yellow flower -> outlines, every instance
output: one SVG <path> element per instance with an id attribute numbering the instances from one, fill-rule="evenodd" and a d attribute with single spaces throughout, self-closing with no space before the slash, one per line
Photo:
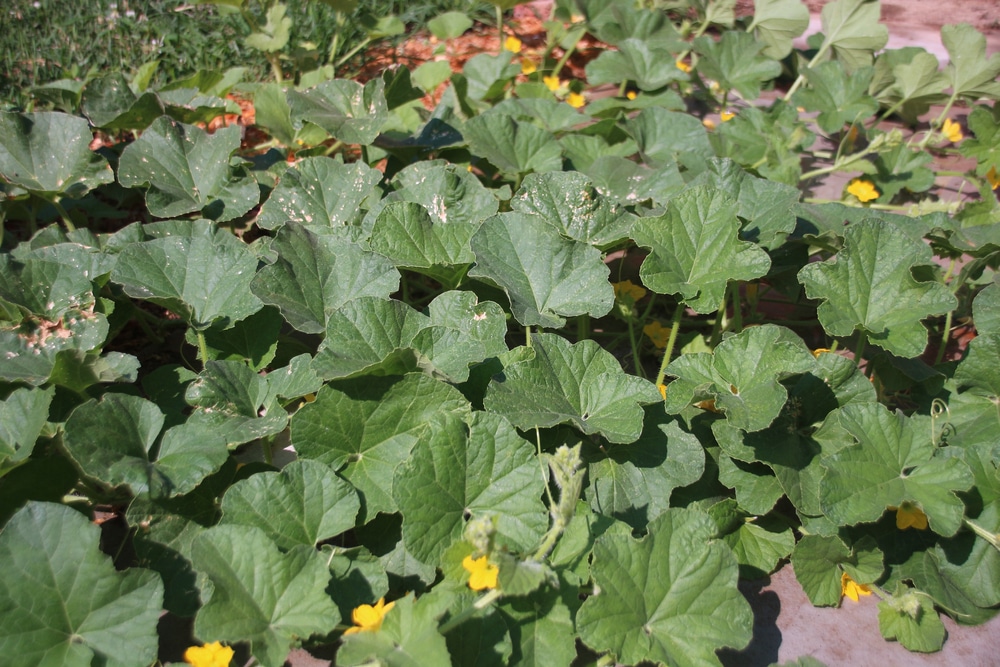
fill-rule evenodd
<path id="1" fill-rule="evenodd" d="M 691 69 L 691 65 L 681 60 L 675 60 L 675 64 L 677 68 L 686 73 L 690 73 L 692 68 Z"/>
<path id="2" fill-rule="evenodd" d="M 627 91 L 626 96 L 628 100 L 635 100 L 637 96 L 637 92 L 635 91 Z"/>
<path id="3" fill-rule="evenodd" d="M 905 500 L 899 508 L 891 506 L 888 509 L 896 511 L 896 525 L 898 530 L 905 530 L 912 527 L 918 530 L 926 530 L 928 527 L 928 519 L 924 512 L 917 506 Z"/>
<path id="4" fill-rule="evenodd" d="M 352 612 L 352 620 L 355 626 L 346 630 L 344 634 L 347 635 L 364 631 L 378 631 L 381 627 L 384 618 L 394 606 L 395 602 L 385 604 L 384 598 L 380 598 L 374 606 L 363 604 L 356 608 Z"/>
<path id="5" fill-rule="evenodd" d="M 584 106 L 586 102 L 583 94 L 574 92 L 570 92 L 566 100 L 567 103 L 574 108 L 580 108 Z"/>
<path id="6" fill-rule="evenodd" d="M 949 141 L 953 143 L 959 143 L 964 137 L 961 126 L 958 122 L 954 122 L 949 118 L 944 121 L 942 128 L 942 132 Z"/>
<path id="7" fill-rule="evenodd" d="M 543 76 L 543 82 L 546 87 L 551 91 L 555 92 L 561 87 L 562 83 L 558 77 L 553 75 Z"/>
<path id="8" fill-rule="evenodd" d="M 842 595 L 847 597 L 858 603 L 860 596 L 869 596 L 872 592 L 869 586 L 856 583 L 846 572 L 843 572 L 841 580 L 842 588 Z"/>
<path id="9" fill-rule="evenodd" d="M 986 177 L 991 186 L 992 189 L 995 190 L 1000 186 L 1000 176 L 997 171 L 996 167 L 991 167 L 989 171 L 987 172 Z"/>
<path id="10" fill-rule="evenodd" d="M 513 53 L 518 53 L 521 51 L 522 43 L 520 39 L 515 36 L 511 35 L 512 36 L 507 36 L 504 42 L 504 49 Z"/>
<path id="11" fill-rule="evenodd" d="M 630 280 L 626 280 L 612 284 L 616 299 L 620 301 L 624 301 L 634 303 L 645 297 L 647 293 L 646 289 L 640 286 L 633 284 Z"/>
<path id="12" fill-rule="evenodd" d="M 231 661 L 234 655 L 234 651 L 231 647 L 225 646 L 217 641 L 199 646 L 191 646 L 184 653 L 183 658 L 185 662 L 194 667 L 229 667 Z"/>
<path id="13" fill-rule="evenodd" d="M 831 350 L 827 348 L 818 348 L 814 350 L 812 350 L 813 357 L 817 358 L 822 354 L 831 352 Z"/>
<path id="14" fill-rule="evenodd" d="M 497 587 L 499 568 L 489 562 L 486 555 L 474 560 L 470 554 L 463 559 L 462 565 L 470 574 L 468 585 L 473 591 L 480 591 L 486 589 L 493 589 Z"/>
<path id="15" fill-rule="evenodd" d="M 735 113 L 731 112 L 727 110 L 720 111 L 720 118 L 722 122 L 726 122 L 730 120 L 735 117 Z"/>
<path id="16" fill-rule="evenodd" d="M 653 343 L 655 347 L 662 349 L 666 346 L 671 331 L 670 328 L 665 327 L 658 321 L 654 320 L 643 327 L 643 332 Z"/>
<path id="17" fill-rule="evenodd" d="M 657 386 L 664 401 L 665 399 L 666 401 L 666 395 L 667 389 L 666 385 L 662 384 L 657 385 Z"/>
<path id="18" fill-rule="evenodd" d="M 716 124 L 711 118 L 706 118 L 702 120 L 703 126 L 709 130 L 713 130 L 716 128 Z"/>
<path id="19" fill-rule="evenodd" d="M 537 63 L 529 58 L 523 58 L 521 61 L 521 72 L 525 75 L 529 75 L 537 71 Z"/>
<path id="20" fill-rule="evenodd" d="M 863 203 L 879 198 L 879 194 L 873 183 L 869 180 L 856 178 L 849 183 L 847 189 L 848 193 L 854 196 Z"/>

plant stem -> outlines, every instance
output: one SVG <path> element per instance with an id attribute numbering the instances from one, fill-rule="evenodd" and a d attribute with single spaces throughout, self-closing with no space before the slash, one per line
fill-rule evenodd
<path id="1" fill-rule="evenodd" d="M 196 333 L 199 351 L 199 357 L 204 368 L 208 360 L 208 353 L 207 342 L 203 331 L 197 329 Z"/>
<path id="2" fill-rule="evenodd" d="M 855 349 L 855 362 L 860 367 L 864 360 L 863 357 L 867 344 L 867 335 L 863 330 L 859 330 L 858 335 L 858 340 Z M 865 375 L 870 377 L 870 373 L 866 372 Z M 866 368 L 865 370 L 868 371 L 870 369 Z"/>
<path id="3" fill-rule="evenodd" d="M 967 518 L 963 518 L 963 523 L 977 535 L 988 541 L 992 546 L 998 550 L 1000 550 L 1000 534 L 993 533 Z"/>
<path id="4" fill-rule="evenodd" d="M 683 313 L 686 307 L 683 301 L 679 302 L 672 318 L 670 330 L 662 361 L 655 380 L 657 387 L 663 384 L 665 373 L 665 369 L 669 363 L 677 338 Z"/>
<path id="5" fill-rule="evenodd" d="M 502 54 L 504 47 L 503 11 L 498 3 L 495 7 L 498 35 L 498 55 Z"/>
<path id="6" fill-rule="evenodd" d="M 481 597 L 471 606 L 466 608 L 443 624 L 437 630 L 442 634 L 446 634 L 460 625 L 466 620 L 479 611 L 485 608 L 502 597 L 502 592 L 498 589 L 493 589 Z"/>
<path id="7" fill-rule="evenodd" d="M 68 233 L 76 230 L 75 226 L 72 222 L 68 213 L 65 209 L 59 202 L 57 197 L 53 197 L 50 202 L 59 214 Z"/>
<path id="8" fill-rule="evenodd" d="M 637 376 L 644 377 L 639 357 L 637 344 L 633 322 L 630 317 L 627 321 L 627 328 L 631 351 L 633 357 L 636 374 Z"/>
<path id="9" fill-rule="evenodd" d="M 741 333 L 743 328 L 742 319 L 742 306 L 740 294 L 739 281 L 733 285 L 731 290 L 733 297 L 733 306 L 734 310 L 733 321 L 734 329 L 736 333 Z"/>

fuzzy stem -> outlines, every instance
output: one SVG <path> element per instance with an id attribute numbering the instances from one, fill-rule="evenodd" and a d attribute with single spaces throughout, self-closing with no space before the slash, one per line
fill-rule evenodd
<path id="1" fill-rule="evenodd" d="M 670 361 L 675 344 L 683 313 L 686 307 L 683 301 L 678 304 L 673 316 L 671 323 L 670 332 L 662 361 L 655 380 L 655 384 L 659 387 L 663 382 L 665 374 L 665 370 Z"/>

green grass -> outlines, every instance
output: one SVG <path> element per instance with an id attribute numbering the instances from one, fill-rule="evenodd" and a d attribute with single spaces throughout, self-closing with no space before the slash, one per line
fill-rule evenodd
<path id="1" fill-rule="evenodd" d="M 23 108 L 28 102 L 30 88 L 62 78 L 81 78 L 108 70 L 130 72 L 140 65 L 156 58 L 160 63 L 156 81 L 162 83 L 186 76 L 200 69 L 224 69 L 236 66 L 250 67 L 250 78 L 261 80 L 270 78 L 270 66 L 261 52 L 245 47 L 242 39 L 250 30 L 240 15 L 208 5 L 200 6 L 175 0 L 92 0 L 78 4 L 59 0 L 4 0 L 0 18 L 0 108 Z M 379 16 L 396 14 L 410 27 L 420 27 L 443 10 L 469 11 L 478 19 L 493 16 L 488 4 L 471 0 L 432 0 L 416 3 L 399 0 L 370 0 L 360 3 L 354 17 L 345 23 L 345 34 L 341 34 L 341 52 L 345 52 L 365 37 L 357 19 L 362 11 Z M 288 0 L 288 16 L 294 20 L 288 52 L 305 41 L 328 46 L 337 26 L 333 8 L 316 0 Z M 251 10 L 260 15 L 261 3 L 249 0 Z"/>

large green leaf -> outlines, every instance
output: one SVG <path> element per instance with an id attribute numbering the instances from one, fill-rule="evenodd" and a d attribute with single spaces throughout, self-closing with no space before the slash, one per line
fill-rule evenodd
<path id="1" fill-rule="evenodd" d="M 221 435 L 230 446 L 273 435 L 282 431 L 288 422 L 288 415 L 276 399 L 276 388 L 272 388 L 270 381 L 239 361 L 207 361 L 202 371 L 186 388 L 184 396 L 187 403 L 198 408 L 189 419 L 190 424 L 195 424 L 209 432 Z M 277 383 L 284 384 L 285 377 L 278 375 Z"/>
<path id="2" fill-rule="evenodd" d="M 815 361 L 801 338 L 785 328 L 768 324 L 749 328 L 739 334 L 725 339 L 710 353 L 696 353 L 683 355 L 670 363 L 665 372 L 677 378 L 668 385 L 666 410 L 674 415 L 692 403 L 707 399 L 714 399 L 716 408 L 724 413 L 732 426 L 749 432 L 763 430 L 778 416 L 788 397 L 787 390 L 779 381 L 789 376 L 811 370 Z"/>
<path id="3" fill-rule="evenodd" d="M 707 160 L 716 156 L 709 141 L 706 129 L 699 120 L 690 114 L 671 111 L 657 107 L 643 110 L 638 116 L 626 121 L 626 128 L 635 139 L 639 147 L 642 158 L 648 165 L 655 168 L 678 164 L 695 173 L 702 171 Z"/>
<path id="4" fill-rule="evenodd" d="M 725 31 L 717 42 L 714 37 L 702 36 L 694 40 L 694 47 L 701 57 L 698 61 L 698 72 L 718 82 L 719 86 L 726 91 L 735 90 L 746 100 L 756 100 L 760 95 L 761 87 L 781 74 L 782 68 L 779 62 L 761 54 L 766 45 L 756 40 L 751 34 L 735 31 Z"/>
<path id="5" fill-rule="evenodd" d="M 910 123 L 915 123 L 918 117 L 928 111 L 931 104 L 940 103 L 946 100 L 944 91 L 948 84 L 947 79 L 939 70 L 939 64 L 935 55 L 922 50 L 917 51 L 914 46 L 892 52 L 886 52 L 876 60 L 873 78 L 868 91 L 881 103 L 896 109 L 899 114 Z"/>
<path id="6" fill-rule="evenodd" d="M 133 130 L 143 130 L 165 112 L 164 105 L 156 94 L 150 91 L 139 94 L 133 91 L 122 73 L 115 72 L 93 79 L 87 83 L 82 95 L 81 104 L 81 111 L 95 126 L 110 131 Z"/>
<path id="7" fill-rule="evenodd" d="M 791 52 L 794 39 L 803 34 L 809 25 L 809 8 L 800 0 L 756 0 L 754 4 L 754 12 L 752 21 L 747 31 L 756 31 L 756 36 L 766 45 L 761 53 L 768 57 L 781 60 Z"/>
<path id="8" fill-rule="evenodd" d="M 181 424 L 162 431 L 166 419 L 156 404 L 136 396 L 108 392 L 100 401 L 91 400 L 77 407 L 66 421 L 63 442 L 67 451 L 84 473 L 113 486 L 128 485 L 135 494 L 147 492 L 154 496 L 171 496 L 184 494 L 195 488 L 205 477 L 218 469 L 228 456 L 226 444 L 220 435 L 200 432 L 197 427 Z"/>
<path id="9" fill-rule="evenodd" d="M 175 217 L 194 212 L 216 221 L 228 221 L 242 216 L 260 201 L 258 185 L 244 167 L 231 165 L 230 156 L 240 145 L 240 128 L 234 125 L 222 128 L 210 135 L 203 129 L 162 116 L 152 123 L 138 139 L 125 148 L 119 162 L 118 178 L 122 186 L 146 188 L 146 202 L 151 214 L 163 218 Z"/>
<path id="10" fill-rule="evenodd" d="M 145 667 L 156 659 L 158 642 L 156 630 L 163 598 L 163 584 L 155 573 L 138 568 L 117 573 L 110 558 L 100 552 L 100 530 L 85 517 L 69 507 L 50 503 L 30 502 L 9 520 L 0 533 L 0 557 L 11 575 L 0 578 L 0 607 L 5 621 L 0 626 L 0 652 L 9 667 L 88 667 L 97 663 L 111 667 Z"/>
<path id="11" fill-rule="evenodd" d="M 309 157 L 300 161 L 285 172 L 261 208 L 256 224 L 266 229 L 275 229 L 292 220 L 308 228 L 317 227 L 325 228 L 356 224 L 362 209 L 369 207 L 380 197 L 376 187 L 381 179 L 380 173 L 361 162 L 347 164 L 325 157 Z"/>
<path id="12" fill-rule="evenodd" d="M 392 495 L 394 469 L 409 457 L 411 450 L 428 431 L 433 420 L 453 416 L 466 417 L 470 411 L 469 403 L 455 388 L 421 374 L 410 374 L 401 379 L 366 377 L 325 386 L 317 393 L 315 401 L 299 409 L 291 423 L 291 442 L 301 458 L 316 459 L 333 467 L 357 488 L 362 498 L 362 508 L 358 523 L 373 519 L 378 512 L 394 512 L 397 508 Z"/>
<path id="13" fill-rule="evenodd" d="M 595 59 L 586 64 L 587 81 L 590 85 L 617 84 L 628 81 L 633 82 L 636 87 L 645 91 L 652 91 L 662 88 L 672 82 L 688 80 L 688 75 L 678 68 L 663 64 L 672 62 L 673 56 L 670 51 L 653 46 L 641 39 L 629 38 L 618 43 L 618 50 L 605 50 Z"/>
<path id="14" fill-rule="evenodd" d="M 625 664 L 648 660 L 684 667 L 696 665 L 722 665 L 714 652 L 725 646 L 741 648 L 751 641 L 753 616 L 749 606 L 737 588 L 738 569 L 736 560 L 729 548 L 715 540 L 716 526 L 706 514 L 692 509 L 670 509 L 649 524 L 647 535 L 639 541 L 623 531 L 612 531 L 598 538 L 594 548 L 592 576 L 601 593 L 588 598 L 577 613 L 576 624 L 581 640 L 597 651 L 610 651 Z"/>
<path id="15" fill-rule="evenodd" d="M 708 161 L 706 170 L 690 181 L 689 186 L 707 185 L 735 197 L 737 206 L 736 214 L 744 222 L 740 234 L 741 239 L 752 241 L 765 248 L 774 248 L 782 244 L 788 235 L 792 233 L 796 225 L 795 207 L 801 195 L 797 188 L 771 180 L 756 177 L 746 171 L 732 160 L 715 158 Z"/>
<path id="16" fill-rule="evenodd" d="M 973 485 L 973 478 L 969 468 L 960 458 L 944 456 L 931 439 L 908 418 L 892 413 L 878 403 L 851 404 L 834 413 L 837 424 L 857 442 L 824 459 L 823 464 L 827 469 L 820 486 L 820 501 L 825 514 L 836 523 L 844 525 L 876 521 L 889 506 L 898 507 L 907 501 L 916 505 L 927 515 L 931 529 L 945 537 L 954 535 L 962 525 L 965 506 L 955 493 L 967 490 Z"/>
<path id="17" fill-rule="evenodd" d="M 306 120 L 326 130 L 335 138 L 345 143 L 368 145 L 373 142 L 388 120 L 388 108 L 384 92 L 384 81 L 380 78 L 376 78 L 363 85 L 350 80 L 338 79 L 324 82 L 303 92 L 291 90 L 286 94 L 294 120 Z"/>
<path id="18" fill-rule="evenodd" d="M 529 122 L 521 122 L 510 116 L 496 113 L 479 115 L 469 120 L 465 125 L 462 132 L 473 154 L 484 158 L 502 171 L 512 175 L 522 175 L 527 173 L 560 170 L 562 166 L 561 148 L 554 135 Z"/>
<path id="19" fill-rule="evenodd" d="M 770 267 L 770 257 L 755 244 L 738 240 L 740 224 L 737 203 L 722 190 L 707 186 L 698 186 L 687 190 L 671 200 L 666 213 L 655 217 L 640 218 L 634 226 L 631 235 L 638 245 L 651 249 L 651 253 L 643 262 L 640 273 L 644 285 L 654 291 L 665 294 L 678 294 L 685 303 L 699 313 L 715 312 L 721 306 L 729 280 L 751 280 L 765 275 Z"/>
<path id="20" fill-rule="evenodd" d="M 815 136 L 801 118 L 796 108 L 779 100 L 769 108 L 745 107 L 731 120 L 720 125 L 710 136 L 716 152 L 720 157 L 730 157 L 745 168 L 766 178 L 797 187 L 801 174 L 801 155 L 813 145 Z"/>
<path id="21" fill-rule="evenodd" d="M 600 247 L 610 245 L 627 238 L 635 217 L 597 192 L 586 177 L 578 172 L 549 172 L 542 174 L 529 174 L 510 203 L 512 210 L 536 215 L 559 231 L 564 236 Z"/>
<path id="22" fill-rule="evenodd" d="M 98 185 L 114 182 L 114 174 L 106 159 L 89 148 L 93 135 L 85 119 L 57 112 L 16 113 L 0 112 L 0 177 L 27 190 L 48 195 L 62 195 L 79 198 Z"/>
<path id="23" fill-rule="evenodd" d="M 366 297 L 355 300 L 330 316 L 326 337 L 315 357 L 313 367 L 318 374 L 327 379 L 355 376 L 361 374 L 399 374 L 420 370 L 457 382 L 467 381 L 470 366 L 506 352 L 506 318 L 498 305 L 492 302 L 480 303 L 472 292 L 449 291 L 438 296 L 430 304 L 426 315 L 411 308 L 402 302 Z"/>
<path id="24" fill-rule="evenodd" d="M 262 472 L 238 482 L 229 488 L 222 500 L 223 524 L 235 524 L 261 528 L 280 549 L 290 549 L 299 544 L 312 546 L 322 541 L 336 536 L 354 527 L 360 501 L 352 486 L 339 477 L 326 465 L 313 460 L 297 460 L 287 465 L 279 472 Z"/>
<path id="25" fill-rule="evenodd" d="M 505 601 L 501 611 L 502 617 L 508 629 L 513 645 L 513 654 L 511 663 L 528 667 L 568 667 L 576 657 L 574 625 L 570 609 L 559 599 L 547 594 L 536 594 L 531 596 L 514 598 Z"/>
<path id="26" fill-rule="evenodd" d="M 872 54 L 882 49 L 888 41 L 888 28 L 880 22 L 880 0 L 835 0 L 824 5 L 821 14 L 824 39 L 820 48 L 824 50 L 831 49 L 836 57 L 843 62 L 849 71 L 872 64 Z"/>
<path id="27" fill-rule="evenodd" d="M 842 63 L 838 61 L 829 61 L 803 71 L 809 85 L 799 90 L 794 97 L 795 102 L 809 111 L 818 111 L 817 122 L 823 131 L 830 134 L 842 131 L 844 126 L 865 121 L 879 110 L 879 102 L 869 94 L 868 89 L 873 70 L 869 67 L 860 68 L 848 75 Z"/>
<path id="28" fill-rule="evenodd" d="M 0 299 L 18 307 L 22 312 L 41 316 L 53 326 L 66 315 L 70 309 L 93 308 L 94 300 L 93 291 L 94 287 L 87 275 L 78 267 L 38 257 L 27 258 L 20 262 L 7 253 L 0 255 Z"/>
<path id="29" fill-rule="evenodd" d="M 487 518 L 494 522 L 498 545 L 523 553 L 537 546 L 548 525 L 548 514 L 541 500 L 544 484 L 533 446 L 521 438 L 507 420 L 497 415 L 477 412 L 468 425 L 456 419 L 445 422 L 415 448 L 409 461 L 397 468 L 392 490 L 403 517 L 402 532 L 408 548 L 416 558 L 430 564 L 438 563 L 447 548 L 462 537 L 465 524 L 469 520 Z"/>
<path id="30" fill-rule="evenodd" d="M 418 203 L 425 207 L 434 224 L 458 224 L 477 225 L 497 212 L 498 204 L 496 193 L 482 185 L 478 179 L 464 167 L 439 160 L 427 160 L 409 165 L 396 174 L 391 184 L 396 188 L 387 195 L 383 202 L 399 200 Z"/>
<path id="31" fill-rule="evenodd" d="M 472 238 L 472 247 L 477 259 L 476 264 L 469 272 L 469 276 L 488 278 L 502 287 L 510 299 L 512 312 L 517 321 L 526 326 L 559 327 L 565 325 L 565 317 L 587 314 L 597 317 L 607 314 L 613 304 L 613 289 L 608 281 L 609 271 L 596 248 L 578 241 L 566 238 L 538 216 L 513 212 L 500 214 L 487 220 Z"/>
<path id="32" fill-rule="evenodd" d="M 21 387 L 15 390 L 0 402 L 0 476 L 4 473 L 9 466 L 19 464 L 30 456 L 37 440 L 48 418 L 50 405 L 55 391 L 51 388 L 47 389 L 25 388 Z"/>
<path id="33" fill-rule="evenodd" d="M 437 266 L 449 266 L 469 264 L 476 260 L 469 242 L 479 227 L 479 223 L 445 222 L 439 217 L 434 220 L 424 205 L 410 202 L 393 202 L 388 204 L 379 212 L 371 232 L 370 245 L 373 250 L 389 258 L 396 266 L 417 269 L 426 269 Z"/>
<path id="34" fill-rule="evenodd" d="M 980 176 L 985 176 L 991 168 L 996 173 L 1000 174 L 1000 120 L 996 119 L 988 108 L 982 106 L 978 106 L 972 110 L 967 118 L 968 126 L 975 136 L 967 139 L 958 147 L 961 154 L 967 157 L 973 157 L 977 159 L 976 173 Z"/>
<path id="35" fill-rule="evenodd" d="M 985 97 L 995 100 L 1000 98 L 1000 82 L 996 81 L 1000 73 L 1000 53 L 994 53 L 987 58 L 985 36 L 969 24 L 965 23 L 954 25 L 944 25 L 941 30 L 941 39 L 950 56 L 949 62 L 944 71 L 944 75 L 952 88 L 952 96 L 974 100 Z"/>
<path id="36" fill-rule="evenodd" d="M 179 314 L 196 329 L 206 329 L 214 323 L 232 323 L 257 312 L 263 305 L 249 288 L 257 268 L 257 258 L 251 249 L 227 231 L 215 229 L 210 223 L 203 221 L 190 235 L 172 235 L 128 245 L 121 251 L 119 260 L 111 274 L 112 281 L 121 284 L 127 294 L 135 298 L 148 299 L 161 304 Z"/>
<path id="37" fill-rule="evenodd" d="M 92 307 L 66 309 L 62 321 L 51 321 L 43 318 L 27 317 L 20 323 L 12 323 L 0 326 L 0 351 L 4 363 L 0 365 L 0 378 L 8 381 L 21 382 L 37 386 L 49 381 L 59 364 L 65 364 L 67 369 L 86 369 L 88 362 L 102 363 L 106 360 L 110 362 L 106 381 L 126 381 L 126 377 L 113 372 L 114 360 L 113 355 L 120 361 L 125 361 L 128 355 L 111 352 L 101 357 L 94 351 L 106 340 L 109 330 L 108 319 L 102 314 L 93 312 Z M 83 386 L 73 381 L 74 390 L 86 388 L 88 382 L 82 382 Z M 57 384 L 63 384 L 62 378 Z"/>
<path id="38" fill-rule="evenodd" d="M 670 507 L 670 496 L 674 489 L 691 484 L 700 479 L 705 469 L 705 456 L 704 449 L 696 436 L 683 430 L 675 419 L 667 416 L 659 405 L 652 405 L 646 408 L 642 434 L 638 440 L 626 447 L 616 447 L 606 450 L 589 447 L 584 456 L 589 461 L 588 472 L 590 483 L 586 490 L 586 497 L 594 511 L 622 520 L 640 530 Z"/>
<path id="39" fill-rule="evenodd" d="M 932 252 L 927 245 L 914 239 L 891 223 L 879 219 L 869 218 L 848 227 L 844 240 L 844 247 L 833 259 L 805 266 L 798 274 L 809 298 L 823 300 L 817 311 L 825 331 L 834 336 L 850 336 L 856 328 L 862 330 L 871 341 L 898 356 L 915 357 L 922 353 L 927 343 L 927 332 L 919 318 L 942 314 L 957 306 L 956 299 L 944 285 L 934 282 L 918 282 L 913 275 L 914 266 L 931 263 Z"/>
<path id="40" fill-rule="evenodd" d="M 532 358 L 505 366 L 502 374 L 494 377 L 488 386 L 484 402 L 485 409 L 503 415 L 519 428 L 526 429 L 568 423 L 588 435 L 598 433 L 615 443 L 629 443 L 638 439 L 642 431 L 643 412 L 640 406 L 661 401 L 661 397 L 652 383 L 624 372 L 616 358 L 590 339 L 573 344 L 558 335 L 541 333 L 532 335 Z"/>
<path id="41" fill-rule="evenodd" d="M 583 172 L 590 178 L 599 192 L 622 205 L 631 205 L 649 200 L 658 204 L 664 204 L 686 187 L 677 165 L 671 162 L 654 170 L 619 155 L 604 155 L 594 160 Z"/>
<path id="42" fill-rule="evenodd" d="M 327 634 L 340 622 L 340 614 L 325 590 L 330 578 L 326 563 L 312 546 L 298 546 L 284 553 L 258 528 L 232 525 L 211 527 L 195 537 L 191 548 L 194 567 L 211 581 L 211 591 L 195 619 L 194 634 L 204 641 L 249 642 L 252 654 L 265 667 L 280 667 L 295 643 L 314 634 Z"/>
<path id="43" fill-rule="evenodd" d="M 288 324 L 305 333 L 323 333 L 331 314 L 354 298 L 375 297 L 386 298 L 399 287 L 399 273 L 389 260 L 337 234 L 324 234 L 293 221 L 280 227 L 269 248 L 278 255 L 273 264 L 264 267 L 254 276 L 250 286 L 253 293 L 265 303 L 277 306 Z"/>
<path id="44" fill-rule="evenodd" d="M 883 558 L 870 539 L 849 548 L 838 536 L 804 535 L 796 545 L 790 559 L 797 579 L 813 606 L 838 606 L 842 597 L 842 576 L 845 571 L 858 584 L 870 584 L 880 579 L 884 572 Z"/>

